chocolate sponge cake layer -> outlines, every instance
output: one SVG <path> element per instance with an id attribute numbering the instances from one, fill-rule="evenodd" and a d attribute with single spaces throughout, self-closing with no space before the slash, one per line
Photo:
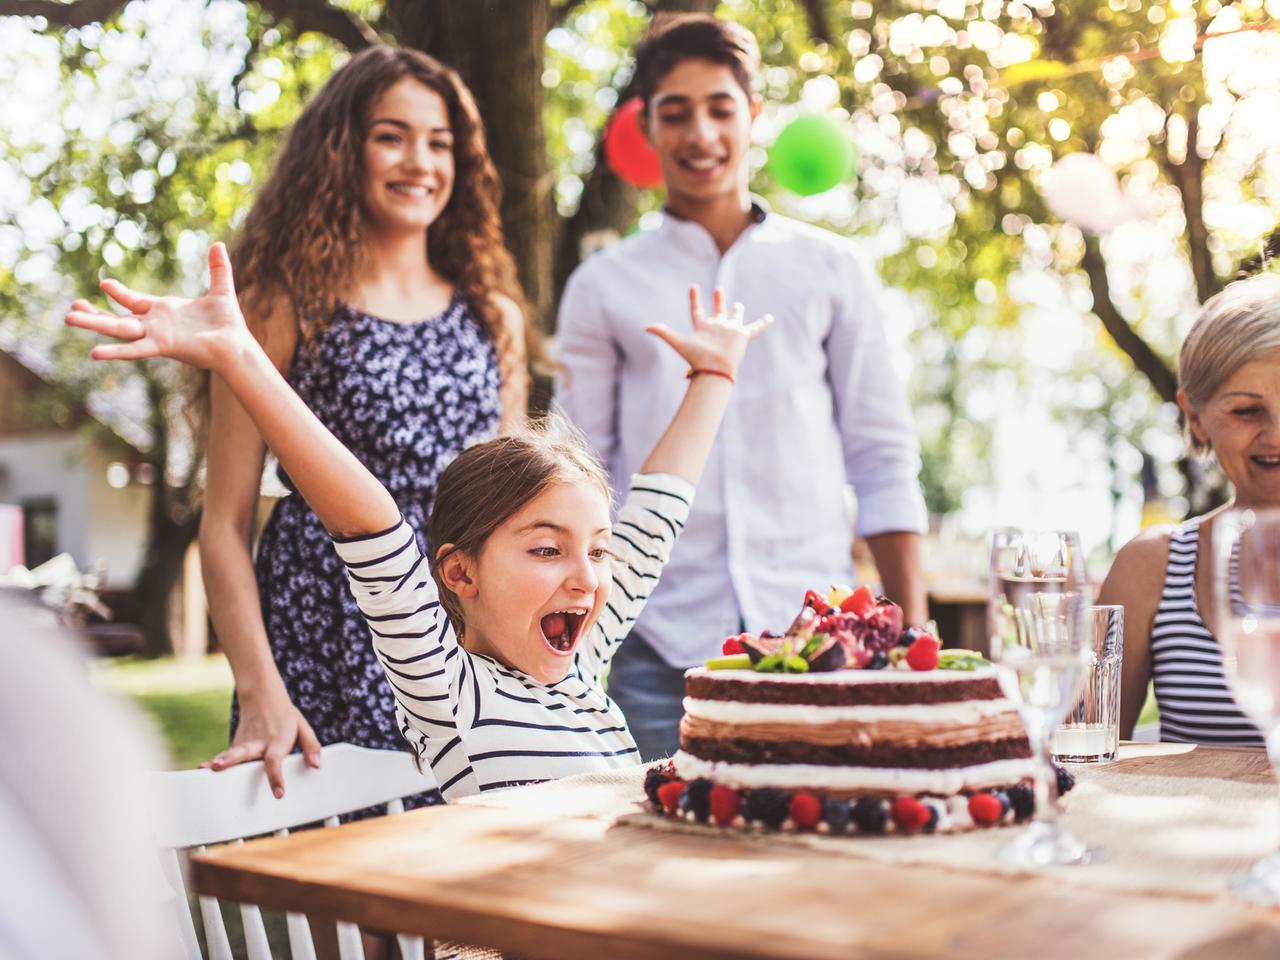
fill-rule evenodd
<path id="1" fill-rule="evenodd" d="M 833 746 L 802 742 L 766 741 L 737 738 L 692 738 L 682 741 L 681 749 L 692 756 L 705 760 L 744 764 L 806 764 L 824 766 L 888 767 L 910 769 L 942 769 L 971 766 L 1001 760 L 1031 757 L 1030 745 L 1025 737 L 972 743 L 956 747 L 917 746 L 912 748 L 893 744 L 845 745 Z"/>
<path id="2" fill-rule="evenodd" d="M 693 699 L 734 701 L 748 703 L 837 706 L 934 704 L 999 699 L 1004 695 L 994 674 L 966 674 L 957 672 L 956 676 L 922 682 L 910 673 L 904 673 L 901 679 L 877 677 L 873 682 L 835 682 L 792 677 L 784 679 L 738 671 L 695 671 L 687 672 L 685 679 L 686 696 Z"/>

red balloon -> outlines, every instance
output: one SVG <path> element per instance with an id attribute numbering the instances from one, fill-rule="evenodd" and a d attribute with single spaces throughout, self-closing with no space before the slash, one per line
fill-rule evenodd
<path id="1" fill-rule="evenodd" d="M 638 97 L 632 97 L 621 104 L 610 119 L 605 133 L 604 144 L 605 159 L 612 172 L 621 180 L 636 187 L 645 188 L 655 187 L 662 183 L 662 174 L 658 156 L 641 131 L 639 121 L 643 108 L 643 101 Z"/>

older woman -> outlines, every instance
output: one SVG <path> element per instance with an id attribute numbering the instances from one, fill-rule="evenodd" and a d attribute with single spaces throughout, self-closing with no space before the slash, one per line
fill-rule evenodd
<path id="1" fill-rule="evenodd" d="M 1208 602 L 1212 568 L 1197 558 L 1212 556 L 1216 516 L 1229 507 L 1280 507 L 1280 275 L 1262 275 L 1234 283 L 1206 303 L 1186 339 L 1180 354 L 1178 403 L 1185 417 L 1187 442 L 1194 453 L 1212 455 L 1234 488 L 1235 498 L 1222 508 L 1172 527 L 1148 529 L 1119 551 L 1097 601 L 1127 608 L 1121 715 L 1121 735 L 1131 735 L 1152 680 L 1160 711 L 1162 740 L 1248 747 L 1264 747 L 1261 731 L 1242 714 L 1227 686 Z"/>

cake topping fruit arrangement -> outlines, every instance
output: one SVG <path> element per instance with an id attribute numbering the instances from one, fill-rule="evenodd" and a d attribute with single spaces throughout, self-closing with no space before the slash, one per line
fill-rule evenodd
<path id="1" fill-rule="evenodd" d="M 725 639 L 721 656 L 705 662 L 706 669 L 747 669 L 765 673 L 823 673 L 846 669 L 973 670 L 989 664 L 977 652 L 959 650 L 942 651 L 939 639 L 919 627 L 903 627 L 902 609 L 864 584 L 856 589 L 834 586 L 825 594 L 809 589 L 799 614 L 781 637 L 766 629 L 759 634 L 743 633 Z"/>

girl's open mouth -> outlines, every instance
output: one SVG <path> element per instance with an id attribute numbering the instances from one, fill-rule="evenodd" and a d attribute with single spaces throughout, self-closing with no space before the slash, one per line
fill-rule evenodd
<path id="1" fill-rule="evenodd" d="M 541 618 L 540 625 L 544 638 L 551 649 L 557 653 L 566 654 L 572 651 L 582 625 L 586 619 L 586 611 L 578 609 L 551 612 Z"/>

